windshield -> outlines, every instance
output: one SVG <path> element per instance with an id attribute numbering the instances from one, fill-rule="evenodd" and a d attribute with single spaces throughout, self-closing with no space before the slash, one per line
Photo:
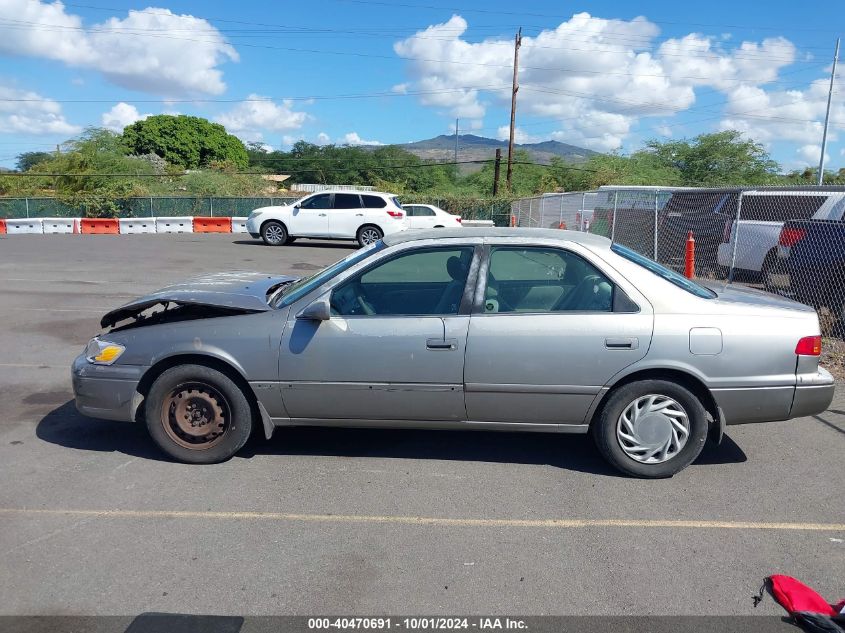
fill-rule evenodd
<path id="1" fill-rule="evenodd" d="M 311 276 L 302 278 L 289 284 L 282 286 L 269 301 L 271 307 L 278 308 L 286 307 L 334 276 L 348 269 L 374 253 L 384 249 L 385 245 L 381 240 L 352 253 L 343 259 L 327 267 Z"/>
<path id="2" fill-rule="evenodd" d="M 645 268 L 656 275 L 692 294 L 701 298 L 711 299 L 717 296 L 715 292 L 696 283 L 676 272 L 663 266 L 639 253 L 619 244 L 613 244 L 610 249 L 615 253 Z"/>

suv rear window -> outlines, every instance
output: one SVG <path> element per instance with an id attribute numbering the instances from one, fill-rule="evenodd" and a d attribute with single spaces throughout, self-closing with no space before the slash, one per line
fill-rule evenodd
<path id="1" fill-rule="evenodd" d="M 827 199 L 828 195 L 747 195 L 743 197 L 740 215 L 740 220 L 750 220 L 776 222 L 783 222 L 794 219 L 810 219 L 821 207 Z"/>
<path id="2" fill-rule="evenodd" d="M 665 267 L 633 250 L 621 245 L 617 243 L 611 246 L 611 251 L 632 262 L 648 270 L 654 274 L 698 297 L 707 299 L 711 299 L 717 296 L 715 292 L 688 279 L 682 275 L 670 269 Z"/>
<path id="3" fill-rule="evenodd" d="M 385 208 L 387 205 L 386 201 L 382 198 L 378 196 L 370 195 L 362 195 L 363 202 L 364 208 Z"/>
<path id="4" fill-rule="evenodd" d="M 358 194 L 342 193 L 334 193 L 334 209 L 356 209 L 361 208 L 361 202 Z"/>

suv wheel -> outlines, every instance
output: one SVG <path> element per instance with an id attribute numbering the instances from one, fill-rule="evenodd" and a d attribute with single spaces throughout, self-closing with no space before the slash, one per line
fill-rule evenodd
<path id="1" fill-rule="evenodd" d="M 625 385 L 611 394 L 591 428 L 595 443 L 605 459 L 616 468 L 626 474 L 642 478 L 660 478 L 669 477 L 679 472 L 695 460 L 703 448 L 707 437 L 708 426 L 705 409 L 695 395 L 679 384 L 663 380 L 644 380 Z"/>
<path id="2" fill-rule="evenodd" d="M 165 370 L 154 382 L 146 399 L 145 406 L 146 425 L 152 438 L 163 451 L 176 460 L 187 463 L 208 464 L 224 461 L 236 454 L 248 440 L 252 429 L 252 410 L 242 390 L 227 375 L 206 366 L 187 364 Z"/>
<path id="3" fill-rule="evenodd" d="M 367 246 L 380 240 L 383 236 L 383 232 L 378 227 L 370 225 L 365 225 L 358 230 L 356 238 L 360 246 L 363 247 Z"/>
<path id="4" fill-rule="evenodd" d="M 288 235 L 285 226 L 280 222 L 272 220 L 265 223 L 261 228 L 261 236 L 266 245 L 279 246 L 286 244 L 288 241 Z"/>

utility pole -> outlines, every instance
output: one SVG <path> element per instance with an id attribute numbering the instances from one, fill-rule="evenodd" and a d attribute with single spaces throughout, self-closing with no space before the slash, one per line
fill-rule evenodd
<path id="1" fill-rule="evenodd" d="M 819 186 L 823 185 L 825 155 L 827 135 L 831 108 L 831 103 L 834 87 L 837 62 L 840 48 L 840 38 L 837 39 L 831 75 L 829 92 L 821 147 L 821 153 L 819 166 L 818 181 Z"/>
<path id="2" fill-rule="evenodd" d="M 495 197 L 498 193 L 499 180 L 500 176 L 501 154 L 501 148 L 496 148 L 495 153 L 493 184 L 492 195 Z"/>
<path id="3" fill-rule="evenodd" d="M 457 166 L 458 160 L 458 142 L 459 120 L 460 119 L 456 118 L 455 127 L 455 138 L 454 157 L 454 161 Z"/>
<path id="4" fill-rule="evenodd" d="M 518 61 L 519 49 L 521 45 L 521 26 L 515 37 L 512 90 L 508 152 L 506 180 L 508 194 L 512 192 L 512 172 L 513 152 L 515 128 L 515 118 L 516 100 L 518 89 Z"/>

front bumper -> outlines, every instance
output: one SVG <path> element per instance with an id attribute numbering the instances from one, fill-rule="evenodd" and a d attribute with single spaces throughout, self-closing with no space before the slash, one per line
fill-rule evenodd
<path id="1" fill-rule="evenodd" d="M 76 407 L 79 412 L 89 417 L 121 421 L 134 421 L 138 407 L 143 398 L 136 389 L 147 367 L 130 365 L 114 365 L 108 366 L 91 364 L 81 354 L 73 362 L 71 374 Z"/>
<path id="2" fill-rule="evenodd" d="M 247 220 L 245 224 L 246 231 L 254 238 L 260 238 L 260 216 L 250 216 Z"/>
<path id="3" fill-rule="evenodd" d="M 832 401 L 835 389 L 833 376 L 823 368 L 819 368 L 818 373 L 809 375 L 804 374 L 799 375 L 791 410 L 790 417 L 800 417 L 814 415 L 821 413 L 829 407 Z"/>

